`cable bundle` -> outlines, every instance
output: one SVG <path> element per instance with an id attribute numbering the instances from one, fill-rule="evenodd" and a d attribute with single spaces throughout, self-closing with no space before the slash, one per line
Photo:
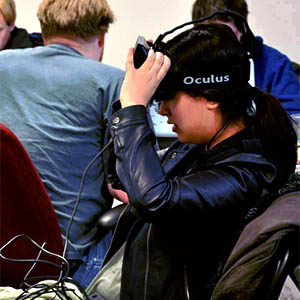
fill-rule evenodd
<path id="1" fill-rule="evenodd" d="M 21 234 L 14 237 L 3 246 L 0 249 L 0 258 L 6 260 L 16 262 L 32 262 L 33 264 L 25 276 L 21 284 L 22 291 L 9 287 L 0 287 L 0 300 L 23 300 L 28 299 L 32 300 L 34 299 L 41 300 L 39 299 L 68 300 L 88 300 L 90 299 L 80 284 L 68 277 L 70 267 L 66 257 L 65 259 L 68 246 L 70 229 L 76 213 L 77 208 L 79 204 L 81 195 L 88 170 L 92 165 L 112 143 L 112 138 L 105 146 L 91 161 L 88 165 L 83 174 L 78 195 L 73 212 L 68 225 L 66 233 L 66 241 L 62 256 L 46 250 L 46 243 L 40 245 L 27 235 Z M 3 255 L 3 251 L 18 239 L 25 239 L 27 240 L 40 250 L 36 258 L 34 259 L 20 259 L 10 258 Z M 54 278 L 51 276 L 30 277 L 30 274 L 38 263 L 43 263 L 52 265 L 58 268 L 60 271 L 58 276 Z M 42 254 L 57 258 L 61 263 L 59 264 L 40 258 Z M 29 283 L 38 281 L 38 283 L 32 284 Z"/>

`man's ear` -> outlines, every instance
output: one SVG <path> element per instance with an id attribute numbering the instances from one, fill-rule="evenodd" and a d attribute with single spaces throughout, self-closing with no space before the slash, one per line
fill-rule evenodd
<path id="1" fill-rule="evenodd" d="M 7 27 L 9 27 L 9 31 L 12 32 L 14 30 L 15 26 L 15 22 L 13 22 Z"/>
<path id="2" fill-rule="evenodd" d="M 103 33 L 99 35 L 99 38 L 98 43 L 100 48 L 103 48 L 105 43 L 105 33 Z"/>

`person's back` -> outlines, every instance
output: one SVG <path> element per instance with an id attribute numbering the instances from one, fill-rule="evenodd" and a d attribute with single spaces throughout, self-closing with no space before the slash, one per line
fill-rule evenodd
<path id="1" fill-rule="evenodd" d="M 300 86 L 292 64 L 288 57 L 274 48 L 264 44 L 261 37 L 255 37 L 254 43 L 255 45 L 254 57 L 255 77 L 255 87 L 270 93 L 275 97 L 280 100 L 281 104 L 290 115 L 300 112 Z M 231 1 L 227 0 L 196 0 L 193 5 L 192 14 L 192 18 L 193 20 L 208 16 L 217 11 L 223 11 L 227 9 L 237 13 L 247 19 L 248 13 L 248 7 L 245 0 L 235 0 Z M 222 23 L 230 26 L 241 42 L 243 43 L 242 29 L 240 23 L 235 19 L 218 15 L 213 19 L 210 22 Z"/>
<path id="2" fill-rule="evenodd" d="M 116 70 L 84 57 L 79 52 L 66 46 L 56 44 L 38 48 L 9 51 L 0 56 L 0 72 L 4 75 L 0 81 L 1 103 L 0 121 L 13 130 L 18 136 L 30 154 L 46 186 L 61 221 L 67 222 L 65 214 L 69 217 L 73 208 L 79 188 L 81 177 L 90 160 L 96 155 L 103 145 L 105 127 L 104 122 L 104 115 L 111 100 L 118 97 L 118 90 L 122 73 Z M 102 164 L 100 159 L 89 172 L 82 198 L 82 204 L 90 209 L 79 211 L 85 215 L 84 220 L 89 215 L 94 215 L 94 211 L 103 212 L 110 206 L 110 202 L 98 201 L 105 198 L 101 189 L 103 185 Z M 90 241 L 91 232 L 86 232 L 86 227 L 78 225 L 82 222 L 75 220 L 73 225 L 78 237 L 77 243 L 84 244 Z M 96 222 L 92 218 L 89 222 Z M 89 227 L 93 224 L 85 224 Z"/>
<path id="3" fill-rule="evenodd" d="M 290 114 L 300 113 L 300 86 L 294 69 L 291 62 L 288 57 L 280 52 L 276 49 L 263 43 L 262 37 L 256 36 L 256 50 L 254 58 L 255 68 L 255 86 L 260 89 L 268 92 L 278 99 L 286 110 Z"/>
<path id="4" fill-rule="evenodd" d="M 63 37 L 59 28 L 55 28 L 57 36 L 47 31 L 50 26 L 42 27 L 47 46 L 27 49 L 1 51 L 0 56 L 0 71 L 2 75 L 0 83 L 1 102 L 0 121 L 16 133 L 29 153 L 41 176 L 56 210 L 63 235 L 65 234 L 78 194 L 83 173 L 89 163 L 104 146 L 105 124 L 105 117 L 111 101 L 117 98 L 123 77 L 123 71 L 103 64 L 98 61 L 102 58 L 104 35 L 109 24 L 113 19 L 113 15 L 105 1 L 96 2 L 94 14 L 89 20 L 97 19 L 94 31 L 85 39 L 81 37 L 73 37 L 77 29 L 71 29 L 71 38 Z M 99 216 L 112 206 L 112 198 L 108 192 L 103 172 L 103 165 L 101 157 L 94 164 L 87 174 L 79 206 L 71 228 L 70 237 L 71 244 L 68 249 L 67 258 L 72 260 L 83 259 L 84 252 L 94 243 L 99 240 L 99 234 L 95 225 Z M 49 0 L 44 0 L 40 6 L 39 15 L 42 25 L 45 11 L 49 12 Z M 80 4 L 77 0 L 63 1 L 67 3 L 75 2 L 86 10 L 95 0 L 84 1 Z M 83 11 L 81 18 L 76 22 L 84 27 L 84 18 L 87 13 Z M 55 11 L 53 18 L 59 18 L 59 14 L 55 7 L 50 7 L 50 14 Z M 103 20 L 99 22 L 103 13 Z"/>

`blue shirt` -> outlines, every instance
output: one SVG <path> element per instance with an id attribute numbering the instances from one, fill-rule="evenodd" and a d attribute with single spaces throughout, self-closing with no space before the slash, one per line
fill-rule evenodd
<path id="1" fill-rule="evenodd" d="M 277 50 L 263 43 L 262 37 L 256 37 L 256 50 L 254 62 L 255 66 L 255 86 L 264 91 L 268 92 L 278 99 L 289 115 L 293 114 L 300 113 L 300 84 L 292 64 L 288 57 Z"/>
<path id="2" fill-rule="evenodd" d="M 120 70 L 85 57 L 75 50 L 67 46 L 59 44 L 53 44 L 48 46 L 16 50 L 6 50 L 0 52 L 0 121 L 12 130 L 22 142 L 34 163 L 49 194 L 58 217 L 62 233 L 64 237 L 78 194 L 83 173 L 89 163 L 103 147 L 105 129 L 105 119 L 110 103 L 119 96 L 119 92 L 124 73 Z M 112 198 L 107 192 L 104 178 L 102 158 L 99 158 L 88 172 L 80 202 L 70 233 L 70 245 L 67 258 L 79 258 L 82 254 L 97 238 L 97 230 L 95 225 L 98 217 L 112 206 Z"/>

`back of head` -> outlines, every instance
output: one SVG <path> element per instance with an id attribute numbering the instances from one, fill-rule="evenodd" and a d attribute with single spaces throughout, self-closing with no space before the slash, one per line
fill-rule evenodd
<path id="1" fill-rule="evenodd" d="M 11 25 L 11 24 L 15 23 L 16 17 L 16 8 L 15 1 L 13 0 L 0 0 L 0 12 L 3 16 L 4 20 L 6 21 L 7 25 Z"/>
<path id="2" fill-rule="evenodd" d="M 168 81 L 172 84 L 162 81 L 161 85 L 165 84 L 169 92 L 161 95 L 161 100 L 166 100 L 173 97 L 177 91 L 182 91 L 194 97 L 203 96 L 208 100 L 218 102 L 224 123 L 232 122 L 242 119 L 255 136 L 261 140 L 265 156 L 278 166 L 282 181 L 286 180 L 288 175 L 294 172 L 296 161 L 296 148 L 297 138 L 290 119 L 278 100 L 269 94 L 252 87 L 248 84 L 249 74 L 249 63 L 248 56 L 233 32 L 228 26 L 220 24 L 201 24 L 179 34 L 164 45 L 165 54 L 170 56 L 172 63 L 168 73 L 164 80 Z M 187 81 L 184 74 L 193 79 Z M 176 77 L 177 83 L 171 81 Z M 159 85 L 158 92 L 163 89 Z"/>
<path id="3" fill-rule="evenodd" d="M 193 5 L 192 12 L 192 18 L 193 20 L 202 18 L 210 15 L 217 11 L 223 11 L 227 9 L 234 12 L 239 14 L 247 20 L 248 14 L 248 8 L 247 4 L 245 0 L 196 0 Z M 241 27 L 240 29 L 241 24 L 236 20 L 232 20 L 229 16 L 221 15 L 217 15 L 216 19 L 226 22 L 232 21 L 238 29 L 242 32 Z"/>
<path id="4" fill-rule="evenodd" d="M 46 38 L 57 36 L 61 36 L 71 38 L 80 38 L 84 40 L 88 40 L 91 37 L 107 32 L 109 26 L 114 20 L 114 15 L 106 0 L 42 0 L 39 7 L 37 15 L 40 22 L 43 35 Z"/>

